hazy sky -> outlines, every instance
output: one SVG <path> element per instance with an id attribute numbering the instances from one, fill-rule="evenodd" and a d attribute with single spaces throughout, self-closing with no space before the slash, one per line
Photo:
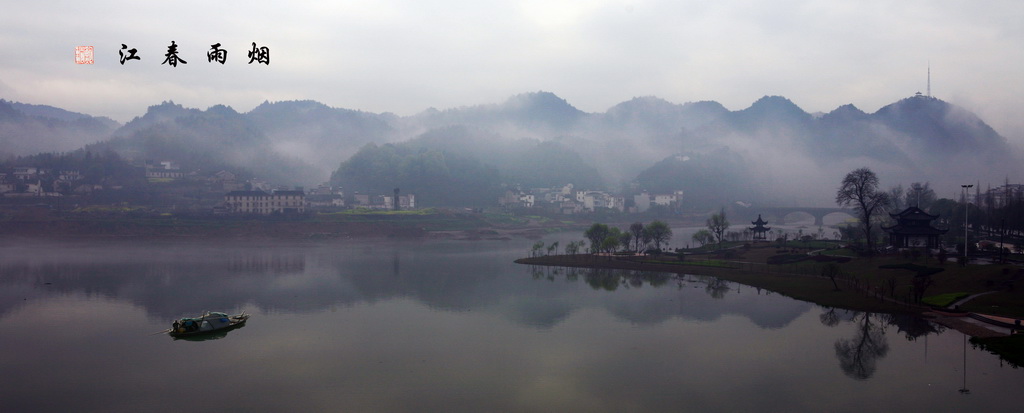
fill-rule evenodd
<path id="1" fill-rule="evenodd" d="M 582 110 L 596 113 L 637 96 L 655 95 L 676 103 L 713 99 L 733 110 L 743 109 L 763 95 L 784 95 L 808 112 L 828 111 L 849 102 L 868 112 L 926 89 L 927 66 L 931 63 L 932 95 L 972 110 L 1013 141 L 1024 141 L 1024 116 L 1019 116 L 1024 76 L 1024 1 L 887 0 L 657 1 L 631 0 L 532 0 L 503 2 L 450 0 L 336 1 L 320 5 L 257 1 L 165 1 L 161 2 L 69 1 L 5 2 L 0 34 L 0 97 L 28 103 L 45 104 L 126 121 L 165 99 L 203 109 L 222 102 L 244 113 L 265 100 L 313 99 L 335 107 L 410 115 L 430 107 L 443 108 L 500 102 L 515 94 L 541 90 L 553 92 Z M 271 65 L 247 64 L 252 41 L 271 50 Z M 95 46 L 95 65 L 74 64 L 75 46 Z M 229 52 L 226 64 L 208 63 L 206 53 L 217 42 Z M 187 65 L 161 65 L 173 39 Z M 121 43 L 137 49 L 142 60 L 119 64 Z"/>

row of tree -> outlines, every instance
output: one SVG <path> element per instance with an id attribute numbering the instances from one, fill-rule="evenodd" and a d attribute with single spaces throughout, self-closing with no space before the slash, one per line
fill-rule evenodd
<path id="1" fill-rule="evenodd" d="M 672 238 L 672 229 L 664 222 L 657 220 L 645 225 L 641 222 L 633 222 L 625 232 L 616 227 L 611 227 L 605 224 L 595 223 L 584 232 L 584 236 L 589 240 L 591 253 L 605 252 L 610 253 L 619 250 L 632 251 L 638 253 L 650 249 L 660 251 L 662 245 L 667 243 Z"/>
<path id="2" fill-rule="evenodd" d="M 913 183 L 907 191 L 901 186 L 893 187 L 886 191 L 879 188 L 879 178 L 869 168 L 860 168 L 846 174 L 836 195 L 836 204 L 856 209 L 860 229 L 869 253 L 875 250 L 875 231 L 885 218 L 883 212 L 898 212 L 910 206 L 914 206 L 934 215 L 939 215 L 941 223 L 952 229 L 970 227 L 975 229 L 974 233 L 992 236 L 1005 236 L 1006 243 L 1022 244 L 1020 236 L 1024 235 L 1024 190 L 1015 190 L 1008 183 L 1004 188 L 1005 193 L 997 199 L 995 191 L 989 190 L 983 196 L 975 195 L 975 204 L 971 203 L 968 195 L 959 201 L 948 199 L 938 199 L 928 183 Z M 956 241 L 957 236 L 965 234 L 961 231 L 951 231 L 946 235 L 963 246 L 964 242 Z M 854 235 L 846 229 L 840 227 L 845 239 Z"/>

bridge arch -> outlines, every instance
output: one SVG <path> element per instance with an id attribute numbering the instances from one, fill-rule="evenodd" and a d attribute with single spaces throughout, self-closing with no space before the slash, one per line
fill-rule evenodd
<path id="1" fill-rule="evenodd" d="M 826 217 L 844 217 L 843 220 L 859 220 L 851 209 L 847 211 L 840 211 L 828 213 L 822 216 L 822 223 Z"/>
<path id="2" fill-rule="evenodd" d="M 834 214 L 840 213 L 845 214 L 851 217 L 855 217 L 855 213 L 853 209 L 844 208 L 798 207 L 766 207 L 764 208 L 752 208 L 752 212 L 755 216 L 759 213 L 774 220 L 777 224 L 785 224 L 786 218 L 795 213 L 805 213 L 814 217 L 814 226 L 824 226 L 824 217 Z"/>

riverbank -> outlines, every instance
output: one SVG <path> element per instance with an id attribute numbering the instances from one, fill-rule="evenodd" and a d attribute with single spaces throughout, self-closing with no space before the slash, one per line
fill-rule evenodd
<path id="1" fill-rule="evenodd" d="M 785 268 L 769 271 L 760 266 L 754 266 L 738 261 L 720 263 L 709 265 L 696 260 L 674 262 L 669 259 L 655 260 L 629 257 L 598 256 L 587 254 L 577 255 L 552 255 L 518 259 L 516 263 L 530 265 L 617 269 L 640 271 L 654 271 L 681 274 L 692 274 L 713 276 L 723 279 L 769 290 L 795 299 L 812 302 L 820 305 L 867 312 L 921 313 L 926 309 L 919 306 L 912 306 L 878 298 L 859 290 L 849 288 L 837 290 L 828 278 L 806 274 L 795 270 L 790 272 Z"/>
<path id="2" fill-rule="evenodd" d="M 743 250 L 740 254 L 743 258 L 728 260 L 715 260 L 712 255 L 702 257 L 686 256 L 682 262 L 676 256 L 646 257 L 580 254 L 576 255 L 551 255 L 517 259 L 516 263 L 528 265 L 631 270 L 715 276 L 714 277 L 772 291 L 792 298 L 825 306 L 866 312 L 913 313 L 972 337 L 971 342 L 999 356 L 1015 366 L 1024 366 L 1024 334 L 1009 335 L 959 317 L 951 317 L 933 312 L 932 307 L 921 304 L 911 304 L 897 299 L 902 283 L 909 281 L 878 270 L 879 267 L 896 266 L 901 257 L 884 257 L 853 259 L 831 262 L 841 269 L 836 280 L 821 275 L 822 265 L 803 265 L 798 263 L 771 265 L 766 263 L 780 252 L 769 247 Z M 1006 279 L 1015 279 L 1019 274 L 1004 271 L 1010 267 L 989 265 L 958 268 L 941 277 L 933 276 L 938 280 L 932 290 L 940 294 L 959 289 L 981 289 L 1001 285 L 1006 289 Z M 1020 318 L 1018 303 L 1021 294 L 1014 291 L 1011 283 L 1008 291 L 991 291 L 978 299 L 979 303 L 965 302 L 962 306 L 1004 310 L 1005 315 Z M 887 296 L 882 280 L 889 281 Z"/>

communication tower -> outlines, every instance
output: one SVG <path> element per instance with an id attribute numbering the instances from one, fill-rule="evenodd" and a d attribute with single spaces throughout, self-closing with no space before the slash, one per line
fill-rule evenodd
<path id="1" fill-rule="evenodd" d="M 930 86 L 930 62 L 928 63 L 927 80 L 927 95 L 928 97 L 932 97 Z"/>

